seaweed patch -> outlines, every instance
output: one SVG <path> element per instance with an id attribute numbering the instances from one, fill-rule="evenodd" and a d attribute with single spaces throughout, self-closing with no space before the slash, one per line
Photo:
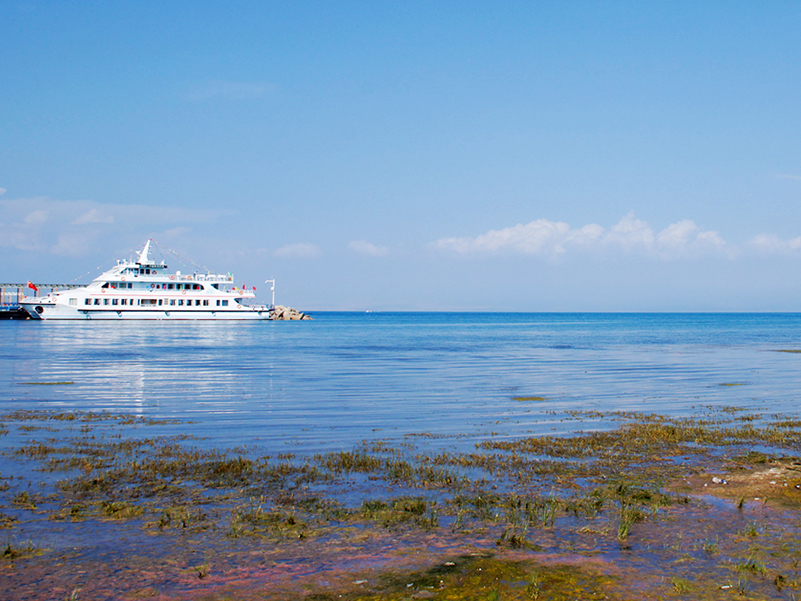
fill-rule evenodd
<path id="1" fill-rule="evenodd" d="M 409 441 L 367 441 L 349 450 L 308 456 L 288 453 L 272 457 L 247 448 L 228 449 L 206 448 L 190 435 L 160 436 L 156 428 L 165 421 L 101 413 L 13 412 L 0 416 L 5 429 L 21 435 L 4 441 L 0 523 L 5 542 L 0 585 L 23 598 L 45 598 L 36 589 L 44 580 L 67 597 L 72 590 L 87 598 L 154 596 L 153 590 L 172 598 L 339 599 L 547 599 L 663 597 L 713 597 L 725 589 L 770 599 L 801 590 L 801 538 L 796 531 L 801 502 L 801 421 L 792 416 L 755 414 L 729 408 L 710 408 L 697 416 L 680 418 L 638 413 L 571 412 L 565 419 L 606 419 L 611 429 L 560 436 L 496 437 L 490 434 L 470 452 L 418 449 Z M 70 551 L 57 541 L 69 531 Z"/>

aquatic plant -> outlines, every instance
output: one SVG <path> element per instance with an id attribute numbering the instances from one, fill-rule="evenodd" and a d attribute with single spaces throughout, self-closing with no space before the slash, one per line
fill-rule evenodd
<path id="1" fill-rule="evenodd" d="M 660 553 L 684 564 L 701 559 L 720 572 L 728 568 L 748 577 L 782 573 L 778 586 L 795 591 L 799 580 L 798 565 L 791 562 L 799 553 L 786 532 L 768 525 L 742 526 L 738 533 L 700 530 L 659 543 L 658 532 L 690 512 L 715 512 L 690 497 L 714 474 L 730 483 L 699 491 L 724 495 L 746 512 L 745 497 L 765 496 L 737 486 L 753 471 L 775 469 L 787 475 L 771 495 L 791 509 L 801 507 L 801 476 L 794 480 L 795 460 L 787 453 L 799 447 L 801 421 L 783 416 L 714 408 L 695 418 L 671 418 L 657 415 L 587 412 L 587 416 L 616 424 L 611 430 L 559 436 L 531 436 L 500 440 L 489 436 L 467 452 L 422 453 L 408 442 L 367 442 L 350 450 L 307 457 L 292 452 L 263 457 L 256 449 L 210 449 L 188 436 L 146 436 L 143 420 L 79 413 L 70 418 L 49 412 L 1 416 L 7 427 L 29 426 L 24 441 L 8 446 L 3 456 L 33 470 L 57 475 L 58 482 L 51 487 L 25 480 L 3 480 L 0 501 L 12 536 L 22 515 L 72 522 L 81 528 L 98 528 L 105 520 L 120 528 L 143 528 L 150 536 L 199 539 L 210 545 L 219 538 L 247 549 L 265 539 L 273 545 L 303 545 L 310 541 L 361 541 L 380 536 L 447 541 L 449 536 L 506 554 L 532 548 L 579 555 L 611 545 Z M 496 560 L 484 556 L 424 574 L 412 588 L 374 586 L 358 599 L 402 598 L 438 588 L 440 580 L 454 591 L 467 591 L 470 582 L 480 583 L 481 594 L 513 598 L 570 598 L 567 590 L 584 599 L 609 588 L 589 572 Z M 777 539 L 791 545 L 742 560 L 745 542 L 765 548 Z M 489 582 L 478 568 L 500 575 L 520 577 L 508 585 Z M 182 565 L 202 579 L 195 566 L 208 566 L 195 560 Z M 704 595 L 696 582 L 690 592 L 673 593 Z"/>

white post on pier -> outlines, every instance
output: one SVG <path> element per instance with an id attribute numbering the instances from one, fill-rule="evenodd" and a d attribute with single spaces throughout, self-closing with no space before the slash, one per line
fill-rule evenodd
<path id="1" fill-rule="evenodd" d="M 271 283 L 271 287 L 272 297 L 271 306 L 275 308 L 275 279 L 269 279 L 271 280 L 266 280 L 265 283 Z"/>

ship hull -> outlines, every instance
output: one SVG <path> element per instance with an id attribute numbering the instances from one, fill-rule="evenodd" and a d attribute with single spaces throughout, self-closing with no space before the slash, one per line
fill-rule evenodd
<path id="1" fill-rule="evenodd" d="M 186 309 L 177 310 L 139 309 L 116 310 L 103 308 L 93 309 L 80 309 L 73 306 L 65 306 L 57 304 L 39 303 L 34 302 L 21 304 L 32 318 L 40 320 L 268 320 L 272 319 L 272 314 L 268 307 L 250 307 L 237 309 L 219 310 Z"/>

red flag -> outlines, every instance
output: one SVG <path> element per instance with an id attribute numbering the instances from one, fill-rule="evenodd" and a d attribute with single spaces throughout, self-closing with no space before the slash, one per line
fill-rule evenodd
<path id="1" fill-rule="evenodd" d="M 254 292 L 256 289 L 255 285 L 253 288 Z"/>
<path id="2" fill-rule="evenodd" d="M 35 291 L 36 292 L 38 292 L 38 287 L 35 285 L 29 280 L 27 283 L 27 287 Z"/>

